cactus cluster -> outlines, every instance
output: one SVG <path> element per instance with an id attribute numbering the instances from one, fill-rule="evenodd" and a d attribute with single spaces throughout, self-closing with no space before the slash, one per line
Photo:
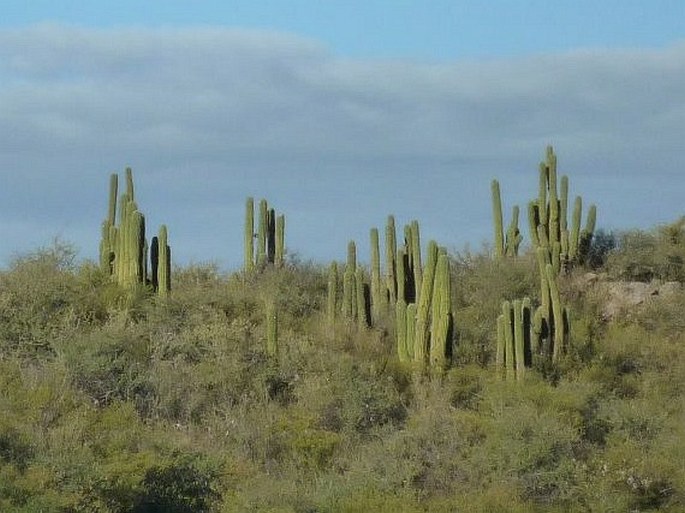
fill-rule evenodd
<path id="1" fill-rule="evenodd" d="M 261 199 L 258 208 L 258 223 L 257 230 L 255 234 L 255 207 L 253 197 L 248 197 L 246 201 L 246 208 L 244 232 L 244 271 L 250 272 L 256 269 L 262 269 L 268 265 L 280 267 L 284 264 L 285 252 L 285 215 L 276 215 L 275 209 L 269 207 L 266 199 Z M 255 252 L 255 237 L 256 239 L 256 255 Z"/>
<path id="2" fill-rule="evenodd" d="M 532 360 L 532 355 L 538 348 L 532 322 L 530 298 L 525 298 L 512 301 L 503 301 L 502 306 L 502 311 L 497 320 L 497 341 L 496 364 L 499 377 L 509 380 L 522 380 L 525 375 L 525 368 L 530 367 Z"/>
<path id="3" fill-rule="evenodd" d="M 528 212 L 531 240 L 535 248 L 544 248 L 557 274 L 576 264 L 582 264 L 586 261 L 590 248 L 596 221 L 596 205 L 591 205 L 588 211 L 585 227 L 581 229 L 582 211 L 582 199 L 579 195 L 575 198 L 570 227 L 568 221 L 568 202 L 569 184 L 567 175 L 562 176 L 559 183 L 557 175 L 557 158 L 552 147 L 547 146 L 545 161 L 540 163 L 538 197 L 528 203 Z"/>
<path id="4" fill-rule="evenodd" d="M 370 229 L 371 262 L 368 280 L 364 268 L 357 263 L 356 246 L 354 241 L 349 241 L 347 262 L 342 277 L 339 276 L 338 265 L 335 261 L 330 265 L 328 275 L 327 318 L 332 324 L 339 315 L 363 327 L 376 326 L 385 318 L 394 319 L 398 356 L 401 361 L 427 363 L 436 368 L 443 368 L 449 356 L 453 319 L 451 297 L 450 264 L 445 250 L 439 248 L 435 241 L 429 241 L 426 266 L 422 265 L 419 224 L 415 220 L 404 227 L 404 244 L 398 249 L 394 217 L 389 215 L 385 232 L 385 269 L 383 274 L 378 228 Z M 342 294 L 338 294 L 340 281 L 342 286 Z"/>
<path id="5" fill-rule="evenodd" d="M 125 168 L 126 190 L 118 197 L 118 175 L 114 172 L 110 177 L 108 214 L 102 225 L 102 233 L 100 245 L 100 265 L 103 271 L 109 275 L 119 284 L 129 289 L 133 289 L 141 285 L 149 285 L 161 296 L 166 296 L 170 290 L 171 249 L 168 244 L 166 226 L 161 225 L 158 237 L 153 237 L 151 246 L 149 248 L 145 234 L 145 216 L 139 211 L 135 198 L 132 169 Z M 148 252 L 150 256 L 150 265 L 148 268 Z"/>

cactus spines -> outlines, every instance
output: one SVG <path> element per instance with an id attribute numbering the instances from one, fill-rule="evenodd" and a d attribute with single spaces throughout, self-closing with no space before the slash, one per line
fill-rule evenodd
<path id="1" fill-rule="evenodd" d="M 492 209 L 495 240 L 494 253 L 495 251 L 495 257 L 502 258 L 505 254 L 505 247 L 503 227 L 503 219 L 502 206 L 499 182 L 494 178 L 491 183 Z"/>
<path id="2" fill-rule="evenodd" d="M 285 215 L 280 215 L 276 218 L 275 235 L 275 260 L 274 262 L 276 266 L 281 267 L 284 265 L 285 259 Z"/>
<path id="3" fill-rule="evenodd" d="M 245 212 L 244 241 L 244 268 L 245 272 L 251 272 L 254 268 L 254 200 L 252 197 L 248 197 L 246 201 Z"/>

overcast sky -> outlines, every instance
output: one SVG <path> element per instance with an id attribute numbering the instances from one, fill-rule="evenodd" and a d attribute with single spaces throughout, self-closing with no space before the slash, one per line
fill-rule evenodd
<path id="1" fill-rule="evenodd" d="M 140 209 L 146 214 L 149 233 L 166 222 L 175 256 L 180 263 L 213 261 L 230 270 L 241 265 L 244 199 L 265 197 L 285 218 L 288 251 L 319 262 L 345 258 L 347 240 L 356 238 L 366 261 L 369 227 L 383 227 L 387 214 L 395 213 L 399 226 L 415 218 L 421 222 L 424 242 L 432 238 L 454 250 L 477 249 L 491 240 L 489 180 L 499 178 L 506 208 L 527 202 L 537 191 L 537 165 L 548 143 L 555 145 L 561 172 L 570 176 L 571 193 L 598 205 L 598 225 L 604 229 L 647 228 L 685 215 L 685 1 L 563 2 L 507 1 L 477 2 L 302 2 L 146 2 L 142 13 L 139 2 L 8 2 L 0 22 L 0 266 L 17 254 L 48 244 L 55 237 L 75 243 L 81 257 L 96 258 L 101 220 L 106 214 L 108 173 L 133 166 Z"/>

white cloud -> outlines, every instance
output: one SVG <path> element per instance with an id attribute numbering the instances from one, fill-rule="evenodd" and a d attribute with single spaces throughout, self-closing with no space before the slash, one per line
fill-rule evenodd
<path id="1" fill-rule="evenodd" d="M 500 175 L 506 199 L 523 201 L 534 187 L 536 163 L 548 142 L 555 143 L 563 170 L 570 173 L 573 190 L 600 204 L 600 225 L 647 224 L 681 214 L 680 204 L 664 205 L 658 192 L 668 175 L 669 186 L 685 187 L 685 177 L 672 173 L 685 162 L 682 140 L 685 118 L 685 44 L 658 50 L 584 51 L 524 58 L 442 63 L 338 59 L 319 43 L 287 34 L 208 28 L 170 29 L 85 29 L 50 24 L 20 29 L 0 30 L 0 171 L 4 184 L 0 192 L 0 222 L 21 210 L 20 217 L 38 217 L 34 209 L 51 208 L 54 226 L 78 224 L 77 234 L 92 224 L 92 239 L 75 241 L 90 255 L 95 251 L 108 171 L 132 164 L 148 191 L 144 210 L 176 221 L 183 232 L 176 234 L 187 247 L 174 252 L 183 258 L 214 259 L 236 265 L 240 249 L 222 249 L 240 241 L 239 226 L 211 225 L 199 212 L 239 211 L 235 204 L 249 194 L 268 195 L 301 222 L 288 224 L 300 254 L 332 258 L 331 246 L 344 248 L 345 239 L 366 237 L 368 226 L 383 223 L 387 212 L 423 219 L 429 231 L 444 233 L 441 216 L 448 214 L 461 225 L 486 226 L 489 178 Z M 325 217 L 340 219 L 336 234 L 307 235 L 307 230 L 318 231 L 307 202 L 316 203 L 313 196 L 327 198 Z M 604 212 L 598 192 L 611 195 L 609 205 L 629 189 L 623 179 L 644 181 L 642 197 L 628 198 L 623 212 Z M 478 243 L 490 234 L 457 227 L 451 244 Z M 605 190 L 581 190 L 598 173 L 606 178 Z M 317 249 L 310 255 L 308 248 L 310 238 L 318 238 Z M 8 243 L 21 246 L 23 237 L 16 235 Z M 206 236 L 213 232 L 226 234 L 223 240 Z M 210 202 L 196 210 L 189 202 Z"/>

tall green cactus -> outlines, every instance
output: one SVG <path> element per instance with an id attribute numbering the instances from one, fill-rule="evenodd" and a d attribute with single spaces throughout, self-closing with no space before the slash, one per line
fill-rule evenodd
<path id="1" fill-rule="evenodd" d="M 113 274 L 113 266 L 116 250 L 116 210 L 118 191 L 118 176 L 115 172 L 110 175 L 109 192 L 108 213 L 107 218 L 103 221 L 100 248 L 100 268 L 108 275 Z"/>
<path id="2" fill-rule="evenodd" d="M 422 287 L 417 305 L 416 335 L 415 336 L 414 356 L 415 362 L 424 363 L 429 349 L 429 333 L 431 318 L 431 302 L 433 294 L 434 281 L 438 257 L 438 247 L 436 242 L 432 240 L 428 243 L 427 252 L 427 261 L 425 269 L 425 274 L 422 279 Z"/>
<path id="3" fill-rule="evenodd" d="M 557 158 L 552 147 L 548 146 L 546 150 L 546 160 L 540 164 L 540 174 L 538 199 L 536 203 L 531 203 L 528 210 L 531 238 L 536 247 L 545 247 L 549 254 L 554 268 L 557 273 L 561 272 L 571 266 L 584 263 L 590 248 L 595 225 L 596 208 L 593 204 L 590 209 L 585 229 L 581 233 L 582 201 L 581 197 L 576 196 L 570 229 L 568 223 L 568 200 L 569 188 L 567 176 L 562 176 L 559 191 L 557 181 Z"/>
<path id="4" fill-rule="evenodd" d="M 158 245 L 159 254 L 157 276 L 158 287 L 157 290 L 158 294 L 162 297 L 167 297 L 171 289 L 171 249 L 168 243 L 168 233 L 166 225 L 161 225 L 159 230 Z"/>
<path id="5" fill-rule="evenodd" d="M 258 208 L 258 216 L 257 233 L 255 234 L 254 218 L 255 214 L 254 199 L 250 197 L 246 200 L 244 236 L 244 270 L 249 273 L 255 269 L 263 270 L 268 264 L 277 267 L 282 267 L 285 262 L 285 216 L 276 214 L 274 209 L 270 208 L 266 199 L 261 199 Z M 256 257 L 254 239 L 256 236 Z"/>
<path id="6" fill-rule="evenodd" d="M 267 242 L 269 226 L 269 211 L 267 201 L 261 198 L 259 206 L 259 219 L 257 237 L 257 266 L 261 269 L 267 264 Z"/>
<path id="7" fill-rule="evenodd" d="M 491 183 L 492 209 L 493 215 L 494 237 L 494 247 L 495 257 L 500 258 L 504 257 L 505 253 L 505 248 L 503 224 L 503 215 L 501 197 L 499 181 L 494 178 Z"/>
<path id="8" fill-rule="evenodd" d="M 410 354 L 407 344 L 407 303 L 401 298 L 395 305 L 396 314 L 395 315 L 396 327 L 395 325 L 397 347 L 398 357 L 400 362 L 405 363 L 411 361 L 414 353 Z"/>
<path id="9" fill-rule="evenodd" d="M 411 241 L 411 261 L 413 273 L 413 282 L 416 300 L 418 303 L 420 291 L 422 290 L 423 273 L 419 224 L 417 220 L 413 220 L 410 225 Z"/>
<path id="10" fill-rule="evenodd" d="M 347 262 L 343 277 L 343 292 L 342 311 L 343 317 L 353 320 L 357 318 L 357 307 L 356 276 L 356 245 L 354 241 L 349 241 L 347 251 Z"/>
<path id="11" fill-rule="evenodd" d="M 522 238 L 518 227 L 519 213 L 519 208 L 517 205 L 512 208 L 512 218 L 507 230 L 505 244 L 505 254 L 509 257 L 514 257 L 518 256 L 519 248 Z"/>
<path id="12" fill-rule="evenodd" d="M 255 266 L 254 257 L 254 200 L 252 197 L 248 197 L 246 201 L 245 212 L 244 239 L 244 271 L 249 272 L 253 271 Z"/>
<path id="13" fill-rule="evenodd" d="M 266 352 L 269 356 L 274 357 L 278 355 L 279 348 L 278 339 L 278 311 L 276 305 L 276 301 L 271 298 L 266 300 L 265 306 L 266 328 Z"/>
<path id="14" fill-rule="evenodd" d="M 449 353 L 450 334 L 452 325 L 451 281 L 449 259 L 444 251 L 440 251 L 436 267 L 433 290 L 430 340 L 429 361 L 432 368 L 440 369 L 445 367 Z"/>
<path id="15" fill-rule="evenodd" d="M 337 304 L 338 288 L 338 267 L 335 261 L 330 264 L 328 274 L 327 299 L 327 318 L 329 326 L 333 326 L 337 317 L 338 302 Z"/>
<path id="16" fill-rule="evenodd" d="M 496 258 L 511 257 L 517 256 L 522 238 L 518 227 L 519 213 L 519 207 L 515 205 L 512 209 L 512 218 L 505 235 L 503 224 L 503 214 L 500 187 L 499 182 L 494 178 L 491 183 L 491 188 L 493 219 L 494 233 L 495 237 L 494 254 Z"/>
<path id="17" fill-rule="evenodd" d="M 100 262 L 102 270 L 111 275 L 113 280 L 125 288 L 133 289 L 149 282 L 154 290 L 159 290 L 159 294 L 166 295 L 170 289 L 170 249 L 166 241 L 167 233 L 165 225 L 160 230 L 160 237 L 165 237 L 163 246 L 155 237 L 152 247 L 149 247 L 145 236 L 145 217 L 139 210 L 135 201 L 133 175 L 131 168 L 126 168 L 125 173 L 126 189 L 117 199 L 118 189 L 118 175 L 114 174 L 110 175 L 109 188 L 108 211 L 102 226 L 102 237 L 100 245 Z M 151 273 L 148 272 L 148 256 L 150 260 Z M 157 287 L 160 282 L 165 287 Z"/>
<path id="18" fill-rule="evenodd" d="M 367 307 L 369 303 L 368 298 L 368 291 L 364 279 L 364 272 L 362 267 L 357 267 L 355 274 L 356 309 L 355 307 L 356 318 L 360 327 L 365 328 L 369 326 L 369 314 Z"/>
<path id="19" fill-rule="evenodd" d="M 521 300 L 507 301 L 502 302 L 502 312 L 497 320 L 497 349 L 496 364 L 499 377 L 512 381 L 522 381 L 525 377 L 525 370 L 530 364 L 532 322 L 530 298 L 525 298 Z"/>
<path id="20" fill-rule="evenodd" d="M 371 303 L 371 324 L 374 325 L 378 323 L 382 316 L 387 306 L 386 293 L 381 274 L 379 235 L 377 228 L 371 228 L 370 233 L 371 263 L 371 283 L 370 287 Z"/>
<path id="21" fill-rule="evenodd" d="M 277 267 L 282 267 L 285 262 L 285 216 L 282 214 L 276 218 L 275 235 L 275 258 L 274 262 Z"/>
<path id="22" fill-rule="evenodd" d="M 267 222 L 267 261 L 270 265 L 275 263 L 276 247 L 276 214 L 274 209 L 270 208 L 268 211 Z"/>
<path id="23" fill-rule="evenodd" d="M 396 259 L 397 255 L 397 246 L 395 220 L 393 216 L 389 214 L 387 221 L 385 234 L 386 264 L 386 287 L 388 299 L 391 304 L 395 304 L 398 300 L 398 295 L 397 291 L 398 285 L 398 263 Z"/>

